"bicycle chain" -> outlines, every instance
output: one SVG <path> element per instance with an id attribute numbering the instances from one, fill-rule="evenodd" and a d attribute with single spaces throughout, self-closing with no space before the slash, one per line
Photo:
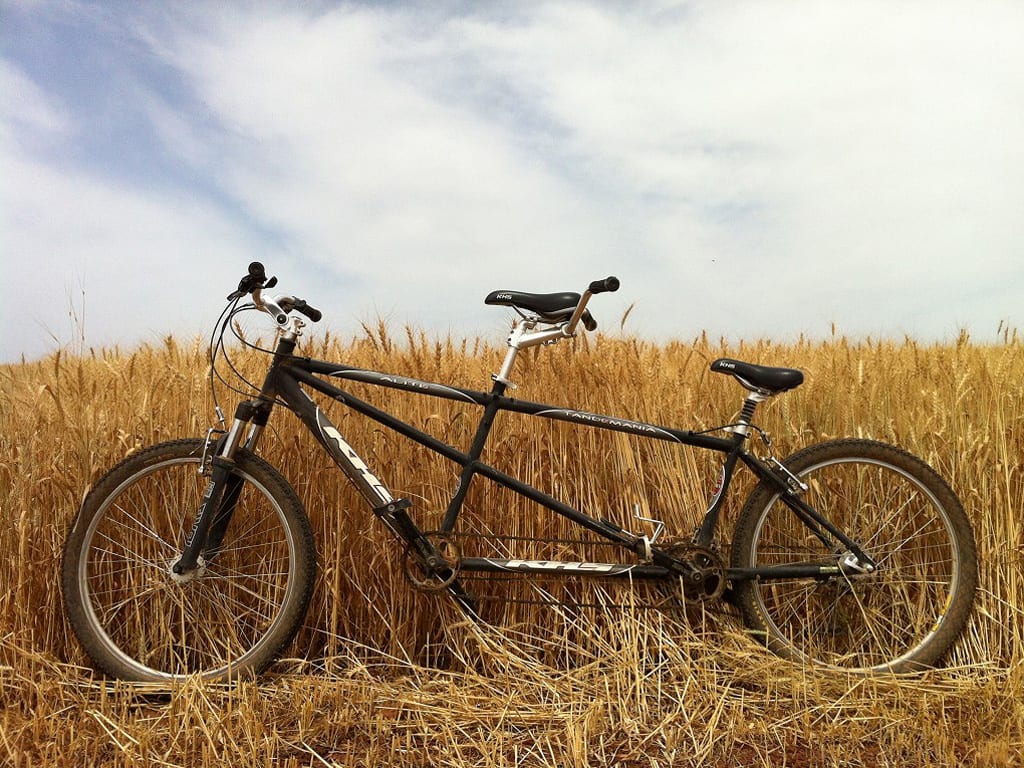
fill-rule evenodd
<path id="1" fill-rule="evenodd" d="M 690 606 L 707 604 L 722 597 L 727 585 L 725 564 L 719 552 L 720 546 L 702 547 L 680 540 L 659 546 L 664 551 L 680 559 L 687 559 L 699 568 L 702 573 L 701 585 L 697 589 L 684 587 L 681 591 L 682 600 L 678 600 L 674 594 L 667 592 L 650 603 L 624 603 L 565 601 L 553 598 L 529 600 L 496 595 L 478 595 L 477 599 L 484 602 L 500 602 L 513 605 L 537 605 L 576 608 L 636 608 L 644 610 L 685 610 Z M 540 543 L 552 545 L 581 545 L 620 548 L 615 542 L 581 539 L 555 539 L 536 537 L 472 533 L 434 534 L 428 536 L 441 536 L 457 545 L 457 539 L 496 542 Z M 525 572 L 521 574 L 511 573 L 498 576 L 494 574 L 475 576 L 462 575 L 462 581 L 492 583 L 506 581 L 512 583 L 524 583 L 530 575 Z M 621 576 L 609 576 L 602 583 L 616 583 L 625 586 Z M 727 614 L 733 613 L 727 607 L 712 612 Z M 461 546 L 458 550 L 461 558 Z"/>

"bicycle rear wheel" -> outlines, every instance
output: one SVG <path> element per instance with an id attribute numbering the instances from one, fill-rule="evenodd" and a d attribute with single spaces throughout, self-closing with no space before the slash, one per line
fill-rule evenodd
<path id="1" fill-rule="evenodd" d="M 183 440 L 156 445 L 126 459 L 101 479 L 86 498 L 66 542 L 62 566 L 63 595 L 69 623 L 95 666 L 111 677 L 136 681 L 167 682 L 195 675 L 216 681 L 255 675 L 273 661 L 294 636 L 306 612 L 315 576 L 315 548 L 309 522 L 295 493 L 275 469 L 251 453 L 239 450 L 233 475 L 244 482 L 222 542 L 186 577 L 172 573 L 171 566 L 178 560 L 209 477 L 199 472 L 204 440 Z"/>
<path id="2" fill-rule="evenodd" d="M 920 670 L 937 662 L 957 638 L 968 620 L 977 581 L 977 561 L 972 530 L 959 500 L 945 481 L 923 461 L 895 447 L 869 440 L 839 440 L 808 447 L 784 461 L 788 469 L 810 487 L 803 499 L 861 546 L 879 567 L 872 573 L 845 574 L 819 579 L 744 581 L 734 583 L 734 596 L 748 627 L 780 656 L 863 674 Z M 778 491 L 761 482 L 751 494 L 737 522 L 732 550 L 732 566 L 740 568 L 805 563 L 836 565 L 848 552 L 839 542 L 827 546 L 805 526 L 783 502 Z"/>

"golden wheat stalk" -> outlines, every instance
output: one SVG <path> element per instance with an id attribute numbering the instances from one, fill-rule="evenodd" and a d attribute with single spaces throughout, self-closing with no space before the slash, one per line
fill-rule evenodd
<path id="1" fill-rule="evenodd" d="M 728 422 L 742 398 L 732 381 L 707 373 L 708 362 L 721 355 L 804 369 L 808 383 L 765 408 L 759 422 L 773 435 L 780 454 L 835 436 L 870 436 L 902 445 L 932 463 L 959 492 L 976 530 L 982 582 L 975 616 L 942 670 L 914 678 L 847 680 L 795 667 L 772 657 L 749 640 L 732 617 L 713 613 L 682 617 L 631 608 L 628 593 L 601 585 L 568 585 L 575 599 L 598 606 L 577 612 L 516 601 L 565 591 L 563 582 L 482 584 L 492 626 L 468 623 L 448 603 L 408 590 L 390 540 L 338 473 L 323 463 L 311 438 L 283 411 L 276 413 L 261 452 L 295 484 L 317 531 L 321 575 L 306 626 L 273 676 L 227 689 L 191 681 L 160 700 L 143 689 L 93 680 L 63 619 L 58 582 L 62 540 L 85 491 L 102 471 L 136 448 L 161 440 L 202 434 L 213 419 L 203 345 L 174 341 L 130 351 L 106 350 L 0 367 L 0 627 L 0 753 L 5 764 L 193 765 L 197 764 L 368 765 L 392 764 L 533 765 L 863 764 L 1012 765 L 1022 761 L 1024 714 L 1024 356 L 1016 333 L 995 344 L 862 341 L 716 342 L 705 337 L 657 344 L 629 337 L 601 337 L 522 356 L 516 396 L 657 423 L 705 428 Z M 485 458 L 511 473 L 629 527 L 635 504 L 686 537 L 699 519 L 717 471 L 713 456 L 624 436 L 503 413 Z M 305 354 L 483 390 L 502 352 L 480 340 L 435 339 L 409 328 L 397 339 L 380 323 L 350 341 L 312 340 Z M 424 529 L 439 520 L 454 482 L 455 466 L 354 416 L 338 416 L 339 427 L 397 495 L 412 498 Z M 576 533 L 562 520 L 482 480 L 473 484 L 464 521 L 478 531 L 567 539 Z M 354 385 L 357 394 L 456 445 L 467 446 L 479 412 L 475 407 Z M 236 351 L 239 371 L 257 381 L 266 359 Z M 726 512 L 726 531 L 744 496 L 742 487 Z"/>

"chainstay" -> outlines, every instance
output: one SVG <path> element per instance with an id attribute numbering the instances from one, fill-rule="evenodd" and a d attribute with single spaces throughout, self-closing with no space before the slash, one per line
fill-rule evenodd
<path id="1" fill-rule="evenodd" d="M 737 611 L 721 601 L 696 603 L 674 602 L 670 604 L 662 604 L 639 602 L 614 602 L 608 601 L 592 602 L 559 600 L 555 598 L 541 599 L 508 598 L 502 596 L 474 594 L 474 599 L 480 604 L 500 603 L 501 605 L 534 606 L 572 610 L 577 609 L 631 611 L 655 611 L 663 613 L 678 614 L 692 613 L 701 609 L 706 613 L 733 618 L 738 615 Z"/>
<path id="2" fill-rule="evenodd" d="M 480 594 L 472 589 L 473 584 L 510 584 L 525 586 L 538 577 L 528 573 L 499 575 L 475 576 L 462 573 L 459 579 L 479 604 L 524 605 L 568 609 L 657 611 L 676 614 L 691 612 L 702 606 L 705 612 L 726 616 L 736 616 L 736 610 L 723 599 L 704 601 L 687 602 L 667 596 L 655 596 L 648 600 L 634 598 L 624 602 L 607 599 L 597 600 L 578 600 L 570 597 L 563 599 L 553 595 L 531 599 L 498 594 Z M 632 582 L 624 582 L 621 577 L 608 577 L 592 576 L 588 580 L 599 582 L 605 587 L 611 586 L 616 590 L 633 590 Z"/>

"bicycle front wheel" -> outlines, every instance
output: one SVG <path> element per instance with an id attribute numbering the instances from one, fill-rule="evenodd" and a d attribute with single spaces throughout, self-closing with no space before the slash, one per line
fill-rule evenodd
<path id="1" fill-rule="evenodd" d="M 977 560 L 972 530 L 959 500 L 946 482 L 923 461 L 893 446 L 866 440 L 839 440 L 808 447 L 783 462 L 808 487 L 803 500 L 856 542 L 877 565 L 873 573 L 852 573 L 845 567 L 840 575 L 812 579 L 746 580 L 734 584 L 735 603 L 741 608 L 746 625 L 775 652 L 784 657 L 863 674 L 920 670 L 937 662 L 957 638 L 968 620 L 977 580 Z M 777 490 L 763 482 L 754 489 L 738 519 L 732 549 L 732 566 L 742 568 L 802 564 L 836 565 L 850 553 L 838 542 L 823 543 L 786 505 Z"/>
<path id="2" fill-rule="evenodd" d="M 209 477 L 199 471 L 204 440 L 183 440 L 156 445 L 128 458 L 104 476 L 86 498 L 65 545 L 61 576 L 65 606 L 71 626 L 94 665 L 109 676 L 132 681 L 168 682 L 196 675 L 215 681 L 254 675 L 269 665 L 294 636 L 307 609 L 315 573 L 315 549 L 308 519 L 294 491 L 272 466 L 245 450 L 239 451 L 233 476 L 243 482 L 229 522 L 220 521 L 224 539 L 202 558 L 197 569 L 184 577 L 171 571 L 179 557 Z"/>

